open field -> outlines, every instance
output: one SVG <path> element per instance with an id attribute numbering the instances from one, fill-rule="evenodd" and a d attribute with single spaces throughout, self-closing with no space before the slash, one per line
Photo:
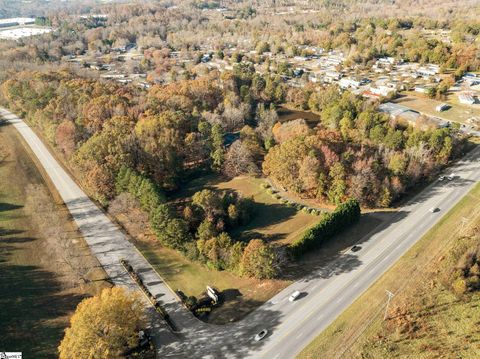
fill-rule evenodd
<path id="1" fill-rule="evenodd" d="M 425 114 L 443 119 L 449 121 L 457 122 L 466 124 L 468 119 L 475 117 L 480 118 L 480 105 L 472 106 L 464 105 L 459 103 L 456 94 L 449 94 L 446 101 L 440 101 L 417 95 L 412 92 L 407 92 L 405 95 L 394 101 L 395 102 Z M 436 112 L 435 107 L 442 103 L 447 103 L 451 105 L 451 108 L 442 112 Z"/>
<path id="2" fill-rule="evenodd" d="M 270 298 L 279 291 L 291 283 L 286 280 L 260 280 L 238 277 L 228 272 L 221 272 L 209 269 L 205 266 L 188 260 L 176 251 L 161 246 L 152 233 L 144 230 L 148 227 L 148 218 L 139 208 L 132 207 L 128 209 L 128 215 L 111 212 L 125 228 L 133 238 L 135 244 L 156 270 L 169 285 L 172 290 L 180 290 L 188 296 L 194 295 L 199 298 L 205 291 L 207 285 L 217 288 L 223 292 L 225 304 L 213 311 L 209 317 L 209 321 L 218 324 L 240 319 Z"/>
<path id="3" fill-rule="evenodd" d="M 283 204 L 272 196 L 261 185 L 266 182 L 262 179 L 243 176 L 228 180 L 223 180 L 215 176 L 205 176 L 190 182 L 175 198 L 187 198 L 191 196 L 196 192 L 206 188 L 226 190 L 233 190 L 241 194 L 245 197 L 252 197 L 255 202 L 255 214 L 253 220 L 245 226 L 239 227 L 232 231 L 233 238 L 241 240 L 248 240 L 258 238 L 274 241 L 284 244 L 292 242 L 300 236 L 306 228 L 311 226 L 319 221 L 319 216 L 308 214 Z"/>
<path id="4" fill-rule="evenodd" d="M 156 243 L 145 244 L 136 242 L 137 246 L 149 261 L 168 283 L 173 290 L 179 289 L 188 295 L 194 295 L 198 297 L 205 293 L 207 285 L 214 287 L 222 292 L 225 302 L 222 306 L 214 310 L 209 316 L 208 321 L 212 323 L 219 324 L 237 320 L 242 318 L 272 297 L 281 290 L 289 285 L 291 281 L 281 280 L 259 280 L 251 278 L 244 278 L 236 276 L 231 273 L 212 270 L 203 265 L 189 261 L 177 252 L 163 247 Z"/>
<path id="5" fill-rule="evenodd" d="M 0 280 L 0 321 L 2 328 L 0 339 L 0 350 L 15 351 L 22 351 L 24 357 L 45 358 L 56 357 L 56 349 L 63 336 L 63 330 L 67 326 L 69 318 L 79 301 L 92 294 L 105 285 L 103 271 L 97 267 L 97 263 L 90 255 L 88 249 L 62 206 L 55 203 L 44 182 L 14 129 L 9 126 L 0 124 L 0 143 L 10 154 L 0 166 Z M 64 234 L 68 242 L 60 244 L 54 242 L 53 231 Z M 76 266 L 79 261 L 90 267 L 83 267 L 81 274 Z M 74 251 L 75 258 L 65 256 L 66 251 Z M 46 228 L 45 218 L 55 219 L 47 224 L 51 228 Z M 55 210 L 47 213 L 41 210 L 55 208 Z M 57 249 L 61 249 L 61 257 Z"/>
<path id="6" fill-rule="evenodd" d="M 363 215 L 362 220 L 339 236 L 326 243 L 324 247 L 305 256 L 299 261 L 290 265 L 280 280 L 258 280 L 238 277 L 228 272 L 218 272 L 200 264 L 191 262 L 175 251 L 162 247 L 148 230 L 148 217 L 137 208 L 129 208 L 125 214 L 112 213 L 133 237 L 136 245 L 158 272 L 163 277 L 173 290 L 179 289 L 187 295 L 201 296 L 208 284 L 224 292 L 226 304 L 212 312 L 208 321 L 215 323 L 222 323 L 239 319 L 269 299 L 293 281 L 306 275 L 313 270 L 323 266 L 336 258 L 345 250 L 369 233 L 392 213 L 386 212 L 370 213 Z M 282 205 L 261 187 L 264 180 L 246 177 L 241 177 L 221 182 L 216 176 L 206 176 L 192 181 L 179 193 L 171 197 L 172 201 L 180 201 L 191 196 L 196 192 L 204 188 L 234 189 L 246 196 L 253 196 L 259 207 L 260 211 L 254 220 L 248 225 L 240 228 L 233 233 L 238 238 L 256 237 L 261 236 L 283 241 L 292 239 L 301 234 L 305 229 L 318 221 L 319 217 L 302 212 Z M 289 211 L 285 215 L 282 211 Z"/>
<path id="7" fill-rule="evenodd" d="M 478 206 L 480 194 L 480 185 L 478 185 L 464 198 L 433 228 L 386 273 L 341 315 L 297 357 L 302 358 L 334 357 L 357 358 L 375 358 L 416 357 L 427 358 L 448 357 L 475 358 L 480 349 L 480 334 L 478 333 L 480 296 L 478 292 L 472 295 L 469 300 L 460 300 L 442 284 L 442 277 L 457 261 L 451 254 L 479 242 L 480 210 Z M 383 321 L 387 289 L 395 294 L 388 311 L 388 319 Z M 468 218 L 468 224 L 462 225 L 462 218 Z"/>

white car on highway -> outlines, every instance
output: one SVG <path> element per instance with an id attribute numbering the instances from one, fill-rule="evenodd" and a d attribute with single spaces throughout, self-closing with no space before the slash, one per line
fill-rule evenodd
<path id="1" fill-rule="evenodd" d="M 300 291 L 296 290 L 298 291 L 294 291 L 289 298 L 290 303 L 291 302 L 294 302 L 300 295 L 301 294 Z"/>

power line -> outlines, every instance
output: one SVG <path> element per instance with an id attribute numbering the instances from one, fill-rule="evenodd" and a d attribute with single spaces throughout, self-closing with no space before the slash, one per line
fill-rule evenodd
<path id="1" fill-rule="evenodd" d="M 395 296 L 393 293 L 388 290 L 386 290 L 387 296 L 388 296 L 387 303 L 385 309 L 384 317 L 383 320 L 386 320 L 387 318 L 388 310 L 391 299 Z"/>

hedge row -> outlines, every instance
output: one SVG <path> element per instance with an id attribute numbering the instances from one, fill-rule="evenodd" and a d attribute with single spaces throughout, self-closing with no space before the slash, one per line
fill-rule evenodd
<path id="1" fill-rule="evenodd" d="M 289 251 L 294 257 L 298 257 L 307 252 L 320 246 L 324 242 L 345 229 L 352 224 L 358 221 L 360 217 L 360 206 L 358 201 L 354 199 L 351 199 L 338 206 L 334 212 L 324 214 L 320 222 L 314 226 L 306 230 L 303 236 L 289 246 Z"/>
<path id="2" fill-rule="evenodd" d="M 143 209 L 150 213 L 160 205 L 165 202 L 165 198 L 160 188 L 149 178 L 127 167 L 122 167 L 119 172 L 116 179 L 116 189 L 117 193 L 127 192 L 134 196 L 140 203 Z"/>

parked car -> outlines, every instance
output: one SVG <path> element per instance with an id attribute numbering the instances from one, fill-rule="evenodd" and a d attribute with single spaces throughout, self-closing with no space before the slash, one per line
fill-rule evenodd
<path id="1" fill-rule="evenodd" d="M 445 179 L 445 177 L 446 176 L 442 175 L 439 177 L 439 181 L 444 181 Z"/>
<path id="2" fill-rule="evenodd" d="M 299 296 L 301 294 L 300 291 L 296 290 L 298 291 L 294 291 L 289 298 L 290 303 L 291 302 L 294 302 Z"/>
<path id="3" fill-rule="evenodd" d="M 259 333 L 255 335 L 254 340 L 257 342 L 261 341 L 263 339 L 267 336 L 268 332 L 268 330 L 267 329 L 263 329 L 263 330 L 259 332 Z"/>
<path id="4" fill-rule="evenodd" d="M 452 174 L 448 175 L 447 177 L 449 181 L 453 180 L 456 176 L 453 172 Z"/>

